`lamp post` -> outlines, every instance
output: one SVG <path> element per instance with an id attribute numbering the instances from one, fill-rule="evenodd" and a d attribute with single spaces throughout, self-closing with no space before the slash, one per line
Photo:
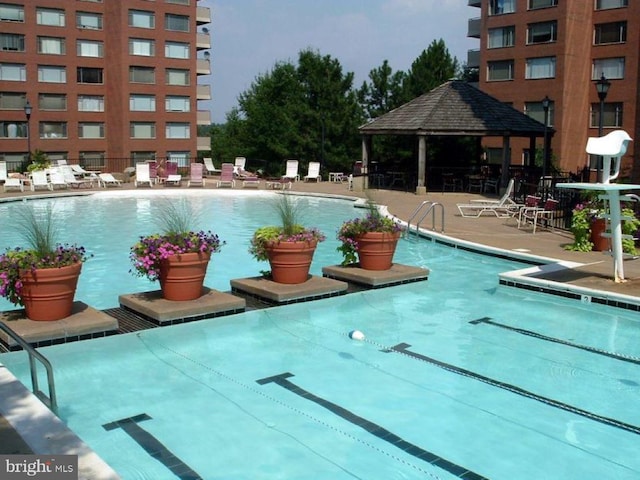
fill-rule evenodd
<path id="1" fill-rule="evenodd" d="M 28 164 L 31 164 L 31 150 L 30 119 L 32 111 L 32 106 L 27 98 L 24 108 L 25 115 L 27 120 L 27 141 L 28 151 L 27 158 Z"/>
<path id="2" fill-rule="evenodd" d="M 595 85 L 599 100 L 599 137 L 603 137 L 603 123 L 604 103 L 609 89 L 611 85 L 602 72 L 600 79 L 595 83 Z M 596 182 L 601 182 L 601 167 L 602 159 L 601 155 L 598 159 L 597 168 L 597 173 Z"/>
<path id="3" fill-rule="evenodd" d="M 543 196 L 545 200 L 547 196 L 546 179 L 547 170 L 549 153 L 548 128 L 548 121 L 550 101 L 549 97 L 546 95 L 542 101 L 542 105 L 544 113 L 544 119 L 543 148 L 542 171 L 542 178 Z"/>

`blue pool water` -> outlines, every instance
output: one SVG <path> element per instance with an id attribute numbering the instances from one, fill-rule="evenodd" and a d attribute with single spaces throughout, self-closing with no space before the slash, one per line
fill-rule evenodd
<path id="1" fill-rule="evenodd" d="M 522 266 L 514 262 L 474 254 L 425 241 L 400 243 L 395 261 L 431 268 L 428 281 L 113 337 L 40 349 L 54 364 L 61 418 L 125 479 L 177 479 L 175 465 L 204 479 L 445 479 L 466 478 L 517 479 L 635 479 L 640 477 L 640 322 L 634 313 L 498 286 L 497 273 Z M 30 377 L 24 353 L 1 354 L 0 360 L 27 385 Z M 146 451 L 151 437 L 158 442 L 154 445 L 175 456 L 173 469 Z M 313 199 L 319 212 L 346 207 L 339 202 Z M 244 242 L 230 242 L 226 250 L 235 250 L 235 259 L 246 255 Z M 357 328 L 366 335 L 365 341 L 352 341 L 347 333 Z M 221 224 L 251 217 L 249 213 L 225 220 L 223 211 L 218 217 Z M 355 214 L 347 203 L 344 217 Z M 258 209 L 247 204 L 247 213 Z M 116 423 L 133 417 L 137 421 Z M 337 264 L 333 252 L 326 253 Z"/>

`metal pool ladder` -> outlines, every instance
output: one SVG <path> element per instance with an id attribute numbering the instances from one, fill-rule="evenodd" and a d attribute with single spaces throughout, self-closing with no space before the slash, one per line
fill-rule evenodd
<path id="1" fill-rule="evenodd" d="M 407 228 L 405 231 L 405 237 L 407 237 L 410 231 L 412 221 L 421 214 L 415 225 L 416 235 L 420 227 L 420 223 L 431 213 L 432 219 L 432 230 L 436 231 L 436 209 L 439 209 L 441 214 L 441 226 L 440 233 L 444 232 L 445 216 L 444 207 L 440 202 L 423 201 L 412 214 L 407 223 Z"/>
<path id="2" fill-rule="evenodd" d="M 57 414 L 57 403 L 53 371 L 52 365 L 47 358 L 37 351 L 19 335 L 5 324 L 0 321 L 0 329 L 9 335 L 19 345 L 28 353 L 33 393 L 52 411 Z M 38 382 L 36 359 L 46 368 L 49 394 L 48 396 L 40 390 Z"/>

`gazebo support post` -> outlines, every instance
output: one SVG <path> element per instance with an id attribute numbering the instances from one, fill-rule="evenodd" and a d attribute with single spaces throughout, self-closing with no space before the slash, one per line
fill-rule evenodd
<path id="1" fill-rule="evenodd" d="M 506 134 L 503 138 L 502 164 L 500 184 L 500 189 L 504 188 L 508 184 L 509 180 L 510 154 L 510 136 Z"/>
<path id="2" fill-rule="evenodd" d="M 418 135 L 418 172 L 416 192 L 417 195 L 427 195 L 426 186 L 426 135 Z"/>
<path id="3" fill-rule="evenodd" d="M 372 144 L 372 135 L 362 135 L 362 164 L 361 177 L 353 177 L 353 187 L 354 191 L 363 191 L 368 188 L 368 171 L 369 159 L 371 154 Z"/>

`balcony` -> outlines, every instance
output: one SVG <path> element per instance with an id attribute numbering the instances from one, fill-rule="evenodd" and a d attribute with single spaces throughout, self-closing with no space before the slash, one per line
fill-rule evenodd
<path id="1" fill-rule="evenodd" d="M 198 110 L 197 113 L 196 122 L 197 120 L 197 125 L 203 125 L 207 126 L 211 125 L 211 112 L 208 110 Z"/>
<path id="2" fill-rule="evenodd" d="M 207 24 L 211 23 L 211 9 L 207 7 L 202 7 L 198 6 L 196 9 L 196 19 L 197 25 Z"/>
<path id="3" fill-rule="evenodd" d="M 211 149 L 211 138 L 207 136 L 208 137 L 197 137 L 197 151 L 210 151 Z"/>
<path id="4" fill-rule="evenodd" d="M 468 6 L 477 7 L 481 7 L 481 0 L 469 0 L 468 2 Z"/>
<path id="5" fill-rule="evenodd" d="M 479 18 L 473 18 L 468 20 L 468 30 L 467 37 L 473 38 L 477 38 L 479 39 L 481 35 L 481 19 Z"/>
<path id="6" fill-rule="evenodd" d="M 197 61 L 196 70 L 196 74 L 199 75 L 210 75 L 211 73 L 211 64 L 210 60 L 206 59 L 198 59 Z"/>
<path id="7" fill-rule="evenodd" d="M 467 66 L 471 68 L 479 68 L 480 64 L 480 49 L 472 49 L 467 51 Z"/>
<path id="8" fill-rule="evenodd" d="M 206 84 L 201 84 L 197 85 L 197 100 L 211 100 L 211 86 Z"/>
<path id="9" fill-rule="evenodd" d="M 211 48 L 211 39 L 209 33 L 197 33 L 196 38 L 196 47 L 198 50 L 209 49 Z"/>

